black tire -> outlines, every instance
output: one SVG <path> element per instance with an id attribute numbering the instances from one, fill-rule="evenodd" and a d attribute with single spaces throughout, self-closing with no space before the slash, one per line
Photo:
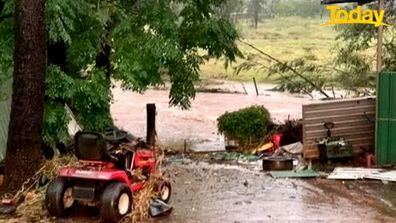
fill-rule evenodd
<path id="1" fill-rule="evenodd" d="M 73 200 L 71 205 L 68 205 L 68 207 L 65 207 L 64 200 L 64 198 L 66 190 L 72 188 L 73 186 L 71 182 L 60 178 L 59 178 L 50 182 L 47 187 L 45 199 L 45 204 L 48 211 L 50 215 L 54 216 L 63 217 L 71 214 L 74 210 L 77 204 L 78 203 L 74 200 Z"/>
<path id="2" fill-rule="evenodd" d="M 132 194 L 128 186 L 123 183 L 118 182 L 112 183 L 106 186 L 102 195 L 101 202 L 100 215 L 101 213 L 102 222 L 109 223 L 114 223 L 118 222 L 123 218 L 129 213 L 131 212 L 133 204 Z M 120 197 L 125 194 L 128 195 L 129 201 L 128 207 L 126 212 L 122 213 L 120 212 L 119 205 Z"/>
<path id="3" fill-rule="evenodd" d="M 157 190 L 159 198 L 158 196 L 158 198 L 166 203 L 168 203 L 171 197 L 172 190 L 170 182 L 165 180 L 161 180 L 159 183 Z M 164 194 L 162 192 L 165 187 L 166 187 L 168 191 L 168 195 L 164 197 L 163 198 Z"/>

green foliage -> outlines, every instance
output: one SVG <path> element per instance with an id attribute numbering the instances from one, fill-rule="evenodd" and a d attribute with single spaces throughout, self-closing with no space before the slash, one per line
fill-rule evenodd
<path id="1" fill-rule="evenodd" d="M 322 69 L 318 66 L 312 63 L 307 63 L 306 59 L 302 58 L 299 58 L 283 64 L 275 64 L 269 68 L 269 75 L 280 74 L 276 81 L 278 85 L 277 89 L 281 91 L 287 91 L 291 93 L 302 93 L 310 95 L 314 91 L 320 89 L 324 89 L 326 84 L 327 80 Z M 289 69 L 291 68 L 295 70 L 302 76 L 297 75 Z"/>
<path id="2" fill-rule="evenodd" d="M 68 75 L 57 66 L 51 64 L 48 68 L 46 82 L 46 93 L 47 101 L 45 109 L 43 138 L 47 145 L 54 146 L 59 143 L 66 143 L 68 139 L 67 125 L 70 119 L 65 110 L 65 102 L 71 107 L 76 116 L 78 123 L 88 130 L 99 131 L 104 131 L 112 125 L 109 113 L 110 91 L 110 82 L 103 73 L 102 71 L 95 69 L 85 71 L 84 76 L 75 78 Z"/>
<path id="3" fill-rule="evenodd" d="M 61 143 L 65 144 L 69 142 L 70 138 L 66 127 L 70 120 L 63 105 L 61 104 L 51 104 L 47 103 L 45 106 L 44 117 L 45 122 L 43 128 L 43 139 L 45 143 L 53 148 L 55 148 L 57 144 Z"/>
<path id="4" fill-rule="evenodd" d="M 83 128 L 101 132 L 113 124 L 110 115 L 111 91 L 111 80 L 119 81 L 124 88 L 142 92 L 151 86 L 161 85 L 170 80 L 170 104 L 189 109 L 191 99 L 195 96 L 194 82 L 198 80 L 199 66 L 206 60 L 213 58 L 222 58 L 231 63 L 240 53 L 235 42 L 239 38 L 236 30 L 227 18 L 222 17 L 219 13 L 225 0 L 164 0 L 160 1 L 154 0 L 47 0 L 46 5 L 46 18 L 49 46 L 62 46 L 50 55 L 46 84 L 46 101 L 43 136 L 45 142 L 51 146 L 67 141 L 67 125 L 69 118 L 63 106 L 68 105 Z M 13 52 L 13 17 L 14 5 L 12 0 L 0 1 L 6 3 L 0 9 L 0 83 L 11 75 Z M 104 51 L 104 46 L 110 46 L 110 67 L 97 67 L 97 59 Z"/>
<path id="5" fill-rule="evenodd" d="M 112 126 L 112 121 L 110 115 L 110 104 L 111 98 L 110 87 L 110 80 L 106 78 L 102 70 L 93 69 L 92 71 L 87 71 L 86 79 L 80 79 L 76 80 L 76 92 L 72 101 L 70 104 L 76 114 L 77 122 L 82 125 L 85 129 L 94 131 L 98 131 L 102 132 Z"/>
<path id="6" fill-rule="evenodd" d="M 237 111 L 231 112 L 227 112 L 219 117 L 217 120 L 218 122 L 217 126 L 219 133 L 224 134 L 227 138 L 237 140 L 240 146 L 248 146 L 256 143 L 266 135 L 268 128 L 272 123 L 270 115 L 267 109 L 263 106 L 252 106 Z"/>
<path id="7" fill-rule="evenodd" d="M 172 84 L 170 92 L 170 104 L 179 105 L 183 108 L 190 108 L 190 99 L 195 97 L 194 82 L 198 80 L 198 74 L 199 66 L 206 60 L 213 58 L 219 58 L 223 56 L 230 61 L 234 61 L 237 55 L 241 55 L 235 43 L 238 35 L 234 27 L 229 21 L 214 13 L 221 5 L 222 1 L 208 0 L 202 1 L 173 1 L 174 4 L 178 2 L 182 7 L 175 11 L 169 1 L 141 1 L 124 11 L 123 16 L 118 26 L 113 31 L 113 45 L 115 50 L 113 57 L 115 62 L 114 71 L 114 78 L 121 80 L 124 88 L 143 91 L 150 85 L 156 86 L 164 84 L 164 77 L 168 77 Z"/>
<path id="8" fill-rule="evenodd" d="M 275 80 L 277 84 L 275 89 L 281 91 L 287 91 L 291 93 L 303 93 L 312 96 L 312 91 L 322 90 L 329 84 L 329 80 L 332 77 L 323 75 L 324 74 L 329 72 L 321 66 L 308 62 L 307 61 L 306 57 L 312 54 L 287 62 L 283 62 L 268 54 L 267 58 L 263 58 L 264 54 L 259 55 L 255 54 L 249 54 L 244 62 L 239 65 L 236 69 L 236 75 L 243 71 L 253 71 L 259 73 L 264 73 L 268 78 L 276 76 Z"/>
<path id="9" fill-rule="evenodd" d="M 368 57 L 359 50 L 351 50 L 344 48 L 339 48 L 337 56 L 335 60 L 335 64 L 336 74 L 334 78 L 335 82 L 341 87 L 348 90 L 352 91 L 359 95 L 363 94 L 364 96 L 367 89 L 374 89 L 376 80 L 375 73 L 371 64 L 370 58 Z"/>
<path id="10" fill-rule="evenodd" d="M 337 40 L 339 41 L 339 45 L 336 58 L 334 65 L 336 72 L 335 81 L 342 87 L 346 89 L 351 90 L 360 95 L 367 95 L 375 89 L 376 75 L 375 64 L 377 41 L 377 27 L 366 25 L 342 25 L 335 28 L 338 32 Z M 395 58 L 396 48 L 396 43 L 394 40 L 396 36 L 395 30 L 396 19 L 395 21 L 396 12 L 393 6 L 388 2 L 385 9 L 385 15 L 384 19 L 385 23 L 392 24 L 392 26 L 384 27 L 383 62 L 383 70 L 392 70 L 396 69 L 396 62 Z M 377 9 L 379 4 L 375 3 L 365 6 L 372 9 Z"/>
<path id="11" fill-rule="evenodd" d="M 71 77 L 62 71 L 58 66 L 54 65 L 50 65 L 47 70 L 46 83 L 46 97 L 52 101 L 63 100 L 68 100 L 72 99 L 75 94 L 76 90 L 75 80 Z"/>

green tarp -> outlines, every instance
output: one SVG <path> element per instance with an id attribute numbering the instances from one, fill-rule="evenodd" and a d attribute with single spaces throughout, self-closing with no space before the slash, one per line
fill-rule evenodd
<path id="1" fill-rule="evenodd" d="M 318 177 L 322 175 L 320 173 L 316 171 L 311 169 L 312 170 L 303 170 L 297 171 L 293 170 L 289 171 L 270 171 L 269 173 L 272 177 L 277 178 L 309 178 Z"/>

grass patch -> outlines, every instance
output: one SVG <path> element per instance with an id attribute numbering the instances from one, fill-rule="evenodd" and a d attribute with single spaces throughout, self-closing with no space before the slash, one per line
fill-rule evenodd
<path id="1" fill-rule="evenodd" d="M 281 17 L 263 21 L 259 25 L 257 30 L 251 27 L 249 22 L 236 24 L 242 38 L 248 42 L 279 59 L 283 61 L 288 61 L 302 57 L 311 62 L 317 64 L 324 64 L 333 59 L 336 31 L 331 27 L 325 27 L 319 26 L 328 18 L 321 18 Z M 236 75 L 233 68 L 244 60 L 239 58 L 236 63 L 232 64 L 232 68 L 225 69 L 224 60 L 212 60 L 201 66 L 201 79 L 222 79 L 240 81 L 251 81 L 254 76 L 258 82 L 272 82 L 275 78 L 268 78 L 265 71 L 256 72 L 254 71 L 246 71 L 242 72 L 238 75 Z M 238 44 L 245 56 L 256 52 L 252 49 L 242 44 Z"/>

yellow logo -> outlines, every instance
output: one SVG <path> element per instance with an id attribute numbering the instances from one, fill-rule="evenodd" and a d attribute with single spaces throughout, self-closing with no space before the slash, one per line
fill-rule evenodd
<path id="1" fill-rule="evenodd" d="M 326 26 L 340 24 L 369 24 L 377 26 L 375 27 L 382 26 L 390 26 L 389 24 L 383 23 L 384 14 L 386 13 L 381 9 L 379 13 L 378 10 L 374 10 L 368 9 L 362 10 L 360 5 L 355 9 L 349 11 L 341 9 L 340 10 L 340 6 L 327 6 L 326 9 L 330 11 L 330 21 L 320 25 L 322 26 Z"/>

